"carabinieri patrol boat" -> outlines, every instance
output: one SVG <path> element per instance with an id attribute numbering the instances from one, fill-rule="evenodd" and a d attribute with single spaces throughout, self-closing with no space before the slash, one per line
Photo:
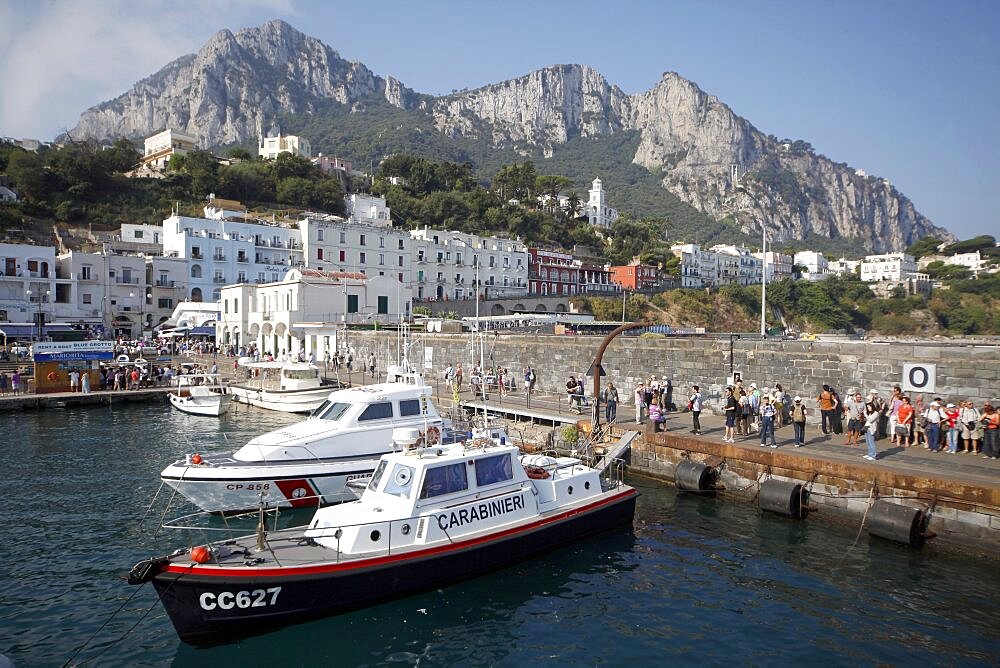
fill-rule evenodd
<path id="1" fill-rule="evenodd" d="M 485 438 L 447 446 L 414 448 L 420 432 L 401 428 L 392 437 L 403 450 L 384 455 L 359 500 L 317 510 L 307 526 L 267 532 L 263 515 L 256 534 L 196 547 L 138 563 L 129 574 L 130 584 L 152 582 L 181 640 L 191 644 L 207 644 L 367 606 L 491 571 L 596 533 L 632 523 L 638 493 L 615 476 L 605 477 L 576 458 L 519 454 L 518 448 Z"/>

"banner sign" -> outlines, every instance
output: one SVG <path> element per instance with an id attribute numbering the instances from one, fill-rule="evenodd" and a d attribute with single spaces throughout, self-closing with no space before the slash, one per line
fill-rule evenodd
<path id="1" fill-rule="evenodd" d="M 114 356 L 113 341 L 92 341 L 60 342 L 36 342 L 33 347 L 33 358 L 35 362 L 87 360 L 112 360 Z"/>

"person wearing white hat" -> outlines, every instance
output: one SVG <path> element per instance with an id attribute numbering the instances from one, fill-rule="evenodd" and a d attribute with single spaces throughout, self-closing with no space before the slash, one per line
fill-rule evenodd
<path id="1" fill-rule="evenodd" d="M 948 403 L 945 408 L 944 413 L 944 421 L 943 425 L 946 430 L 946 440 L 948 447 L 947 453 L 953 454 L 958 452 L 958 443 L 961 424 L 959 419 L 960 411 L 958 407 L 953 403 Z"/>
<path id="2" fill-rule="evenodd" d="M 940 452 L 940 429 L 943 416 L 940 403 L 936 400 L 933 400 L 924 412 L 922 416 L 926 419 L 925 431 L 926 447 L 933 452 Z"/>
<path id="3" fill-rule="evenodd" d="M 794 431 L 794 447 L 802 447 L 805 443 L 805 430 L 807 410 L 803 404 L 800 396 L 795 396 L 791 410 L 791 419 Z"/>

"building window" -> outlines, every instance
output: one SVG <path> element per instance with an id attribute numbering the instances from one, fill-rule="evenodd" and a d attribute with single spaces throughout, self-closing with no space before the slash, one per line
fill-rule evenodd
<path id="1" fill-rule="evenodd" d="M 92 274 L 92 266 L 88 265 L 81 266 L 80 279 L 83 280 L 91 280 Z"/>
<path id="2" fill-rule="evenodd" d="M 365 246 L 366 244 L 366 237 L 365 233 L 360 235 L 359 245 L 361 246 Z"/>
<path id="3" fill-rule="evenodd" d="M 378 258 L 379 256 L 379 260 L 378 264 L 380 265 L 384 265 L 385 263 L 385 256 L 383 253 L 379 253 Z"/>
<path id="4" fill-rule="evenodd" d="M 365 264 L 366 262 L 366 253 L 364 252 L 360 252 L 359 257 L 360 264 Z"/>
<path id="5" fill-rule="evenodd" d="M 84 293 L 83 295 L 82 293 L 82 303 L 87 304 L 91 304 L 92 302 L 92 294 L 88 293 Z"/>
<path id="6" fill-rule="evenodd" d="M 404 266 L 403 265 L 403 256 L 398 256 L 397 259 L 397 265 L 400 267 Z"/>
<path id="7" fill-rule="evenodd" d="M 320 241 L 324 241 L 324 230 L 322 229 L 318 229 L 317 232 L 317 240 Z"/>
<path id="8" fill-rule="evenodd" d="M 191 268 L 191 278 L 202 278 L 202 271 L 200 265 L 194 264 Z"/>
<path id="9" fill-rule="evenodd" d="M 318 260 L 322 261 L 324 258 L 323 249 L 321 248 L 317 248 L 317 260 Z"/>
<path id="10" fill-rule="evenodd" d="M 347 295 L 347 313 L 358 313 L 359 308 L 358 303 L 358 295 Z"/>
<path id="11" fill-rule="evenodd" d="M 388 314 L 388 296 L 377 296 L 377 314 Z"/>
<path id="12" fill-rule="evenodd" d="M 342 231 L 339 234 L 339 242 L 342 244 L 346 244 L 346 232 Z"/>
<path id="13" fill-rule="evenodd" d="M 404 250 L 404 241 L 403 239 L 399 239 L 398 242 L 398 249 L 400 250 Z"/>
<path id="14" fill-rule="evenodd" d="M 158 308 L 162 309 L 173 308 L 173 300 L 169 298 L 158 298 Z"/>
<path id="15" fill-rule="evenodd" d="M 385 238 L 383 237 L 379 237 L 379 248 L 385 248 Z"/>
<path id="16" fill-rule="evenodd" d="M 345 262 L 346 260 L 346 251 L 342 250 L 340 251 L 339 252 L 339 261 L 341 262 Z"/>
<path id="17" fill-rule="evenodd" d="M 401 271 L 398 275 L 398 280 L 401 282 L 403 282 L 403 274 Z"/>
<path id="18" fill-rule="evenodd" d="M 237 282 L 240 283 L 246 283 L 247 281 L 247 277 L 246 272 L 242 271 L 238 272 L 238 278 Z"/>
<path id="19" fill-rule="evenodd" d="M 137 231 L 134 231 L 134 238 L 138 239 L 142 239 L 143 237 L 143 231 L 139 230 L 135 230 Z"/>

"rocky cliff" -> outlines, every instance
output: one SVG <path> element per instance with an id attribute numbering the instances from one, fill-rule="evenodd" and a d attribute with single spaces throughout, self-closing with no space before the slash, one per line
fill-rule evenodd
<path id="1" fill-rule="evenodd" d="M 309 113 L 320 101 L 331 100 L 347 105 L 361 105 L 373 96 L 383 96 L 391 105 L 406 108 L 418 103 L 419 96 L 392 78 L 384 79 L 375 75 L 361 63 L 344 60 L 333 50 L 316 39 L 304 35 L 279 19 L 233 34 L 228 30 L 219 31 L 195 54 L 182 57 L 152 76 L 137 83 L 131 90 L 115 99 L 96 106 L 83 113 L 78 124 L 69 134 L 75 138 L 109 139 L 122 136 L 137 137 L 168 127 L 196 135 L 205 146 L 222 145 L 256 138 L 258 123 L 266 132 L 278 113 Z"/>
<path id="2" fill-rule="evenodd" d="M 667 72 L 651 90 L 629 96 L 587 65 L 556 65 L 508 81 L 437 98 L 419 95 L 392 77 L 377 77 L 361 63 L 342 60 L 335 51 L 278 20 L 257 28 L 216 34 L 198 53 L 178 59 L 116 99 L 87 110 L 70 134 L 76 138 L 110 139 L 121 136 L 142 136 L 167 126 L 199 136 L 206 147 L 254 139 L 259 123 L 266 130 L 277 114 L 310 114 L 331 100 L 362 112 L 373 99 L 423 115 L 447 138 L 487 140 L 491 145 L 551 156 L 559 145 L 578 137 L 598 137 L 624 131 L 638 131 L 641 140 L 631 160 L 659 177 L 663 187 L 684 201 L 716 218 L 730 217 L 747 233 L 758 234 L 765 223 L 773 240 L 800 239 L 812 234 L 830 238 L 845 237 L 873 251 L 898 250 L 929 234 L 950 238 L 950 234 L 934 225 L 884 179 L 870 177 L 815 153 L 806 142 L 780 140 L 762 133 L 716 98 L 674 72 Z M 739 165 L 739 181 L 732 179 L 731 166 Z"/>

